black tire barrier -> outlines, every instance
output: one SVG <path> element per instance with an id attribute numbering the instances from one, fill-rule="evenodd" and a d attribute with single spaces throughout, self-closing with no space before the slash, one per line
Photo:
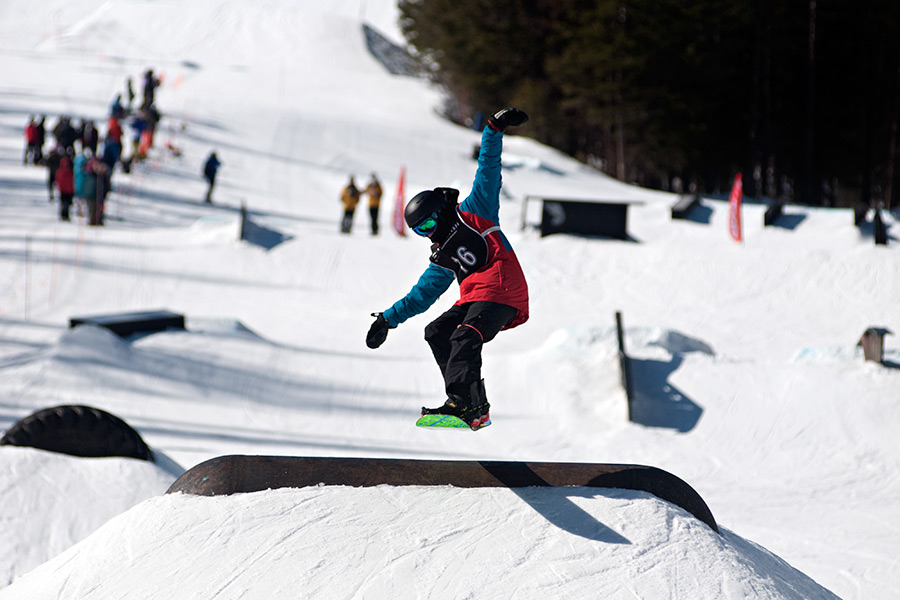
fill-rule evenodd
<path id="1" fill-rule="evenodd" d="M 343 485 L 356 487 L 422 485 L 469 487 L 558 487 L 571 486 L 626 489 L 644 491 L 682 508 L 718 532 L 718 528 L 711 512 L 699 494 L 681 479 L 663 470 L 650 466 L 602 464 L 486 461 L 451 461 L 395 459 L 294 457 L 229 455 L 210 459 L 190 469 L 171 485 L 166 493 L 182 493 L 204 496 L 217 496 L 284 488 L 297 488 L 321 485 Z"/>
<path id="2" fill-rule="evenodd" d="M 152 452 L 137 432 L 121 419 L 107 412 L 88 406 L 64 405 L 38 411 L 19 421 L 0 438 L 0 445 L 8 445 L 29 447 L 81 457 L 128 457 L 153 462 Z"/>

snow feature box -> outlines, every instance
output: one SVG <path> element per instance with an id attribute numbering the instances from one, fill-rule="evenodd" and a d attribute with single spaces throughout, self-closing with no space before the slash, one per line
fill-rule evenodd
<path id="1" fill-rule="evenodd" d="M 627 228 L 627 217 L 629 206 L 642 204 L 641 202 L 627 201 L 604 201 L 574 200 L 551 198 L 542 198 L 543 202 L 540 229 L 541 237 L 559 233 L 608 238 L 631 241 Z"/>
<path id="2" fill-rule="evenodd" d="M 69 327 L 73 328 L 86 324 L 101 327 L 109 330 L 120 337 L 125 338 L 135 334 L 163 331 L 171 329 L 180 330 L 185 330 L 185 316 L 164 310 L 154 310 L 152 311 L 133 312 L 70 318 Z"/>
<path id="3" fill-rule="evenodd" d="M 710 510 L 698 493 L 685 482 L 674 475 L 654 467 L 635 465 L 494 461 L 459 461 L 398 459 L 260 456 L 229 455 L 208 460 L 190 469 L 171 485 L 166 493 L 183 493 L 202 496 L 214 496 L 256 492 L 270 489 L 336 485 L 367 487 L 382 485 L 403 486 L 452 486 L 464 488 L 487 487 L 585 487 L 627 489 L 646 492 L 682 508 L 718 532 L 718 527 Z"/>

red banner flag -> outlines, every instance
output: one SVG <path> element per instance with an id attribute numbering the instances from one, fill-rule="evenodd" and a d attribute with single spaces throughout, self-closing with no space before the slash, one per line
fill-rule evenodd
<path id="1" fill-rule="evenodd" d="M 729 231 L 732 238 L 738 242 L 742 241 L 742 174 L 738 173 L 735 178 L 729 199 Z"/>
<path id="2" fill-rule="evenodd" d="M 405 185 L 405 166 L 401 168 L 398 184 L 393 219 L 394 228 L 399 236 L 405 236 L 405 220 L 404 216 L 405 206 L 405 201 L 404 199 L 405 193 L 404 189 Z"/>

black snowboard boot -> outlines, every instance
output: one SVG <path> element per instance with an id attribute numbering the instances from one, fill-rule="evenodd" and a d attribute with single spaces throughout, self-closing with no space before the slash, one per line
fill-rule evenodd
<path id="1" fill-rule="evenodd" d="M 467 413 L 460 418 L 468 424 L 473 431 L 491 424 L 489 412 L 490 405 L 486 397 L 486 393 L 483 379 L 471 384 L 469 391 L 469 407 Z"/>
<path id="2" fill-rule="evenodd" d="M 437 414 L 455 416 L 459 418 L 475 430 L 490 424 L 489 410 L 490 406 L 486 398 L 483 380 L 471 383 L 467 388 L 465 394 L 450 394 L 443 406 L 436 408 L 422 407 L 422 415 Z"/>

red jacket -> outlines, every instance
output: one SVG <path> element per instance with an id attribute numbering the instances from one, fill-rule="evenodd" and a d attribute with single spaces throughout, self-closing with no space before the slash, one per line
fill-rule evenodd
<path id="1" fill-rule="evenodd" d="M 524 323 L 529 318 L 529 301 L 527 284 L 519 262 L 514 252 L 498 228 L 484 236 L 488 246 L 488 261 L 485 267 L 463 279 L 460 285 L 460 299 L 454 304 L 459 305 L 476 301 L 487 301 L 505 304 L 517 309 L 518 313 L 503 329 L 509 329 Z M 476 214 L 460 210 L 459 213 L 465 223 L 477 231 L 482 233 L 495 226 L 493 222 Z"/>
<path id="2" fill-rule="evenodd" d="M 36 123 L 30 122 L 25 129 L 25 134 L 26 142 L 30 145 L 38 143 L 38 129 Z"/>
<path id="3" fill-rule="evenodd" d="M 74 174 L 71 162 L 67 157 L 63 157 L 60 161 L 59 167 L 56 172 L 55 177 L 55 181 L 60 193 L 63 194 L 74 194 Z"/>
<path id="4" fill-rule="evenodd" d="M 114 117 L 110 117 L 108 124 L 108 136 L 117 142 L 121 144 L 122 131 L 121 126 L 118 119 Z"/>

